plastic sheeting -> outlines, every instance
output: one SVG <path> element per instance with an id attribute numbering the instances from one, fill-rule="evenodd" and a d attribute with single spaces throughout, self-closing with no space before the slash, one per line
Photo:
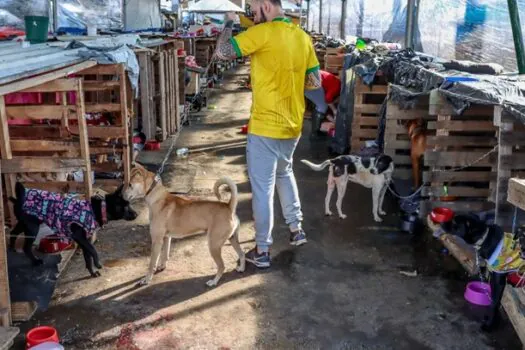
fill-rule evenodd
<path id="1" fill-rule="evenodd" d="M 415 34 L 415 50 L 443 58 L 497 63 L 512 71 L 517 70 L 507 0 L 419 0 L 419 12 Z M 368 37 L 382 41 L 404 43 L 407 0 L 357 0 L 346 1 L 347 17 L 345 28 L 347 35 Z M 340 36 L 339 24 L 342 4 L 341 0 L 323 0 L 322 29 L 319 28 L 319 0 L 310 0 L 309 29 L 336 37 Z M 525 30 L 525 0 L 517 0 L 524 32 Z"/>
<path id="2" fill-rule="evenodd" d="M 89 25 L 95 25 L 100 29 L 120 29 L 123 27 L 122 18 L 122 0 L 58 0 L 58 28 L 73 28 L 84 29 Z"/>
<path id="3" fill-rule="evenodd" d="M 0 0 L 0 27 L 4 26 L 8 26 L 22 29 L 24 26 L 24 17 L 33 15 L 38 16 L 49 16 L 49 0 Z"/>

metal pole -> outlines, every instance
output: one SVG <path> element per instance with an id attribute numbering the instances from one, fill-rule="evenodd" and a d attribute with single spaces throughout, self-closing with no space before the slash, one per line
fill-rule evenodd
<path id="1" fill-rule="evenodd" d="M 319 33 L 322 33 L 322 28 L 323 20 L 322 22 L 323 6 L 323 0 L 319 0 Z"/>
<path id="2" fill-rule="evenodd" d="M 346 28 L 345 28 L 347 13 L 347 4 L 346 0 L 342 0 L 341 2 L 342 6 L 341 11 L 341 16 L 340 31 L 341 39 L 343 39 L 344 40 L 346 36 Z"/>
<path id="3" fill-rule="evenodd" d="M 310 22 L 309 23 L 310 7 L 310 0 L 306 0 L 307 5 L 306 14 L 306 29 L 309 30 L 309 26 Z"/>
<path id="4" fill-rule="evenodd" d="M 331 3 L 329 0 L 328 5 L 328 16 L 327 31 L 327 35 L 330 36 L 331 32 Z"/>
<path id="5" fill-rule="evenodd" d="M 56 33 L 58 28 L 58 1 L 56 0 L 52 0 L 53 12 L 53 32 Z"/>
<path id="6" fill-rule="evenodd" d="M 405 42 L 405 48 L 413 48 L 413 32 L 414 26 L 415 4 L 416 0 L 408 0 L 407 7 L 407 19 L 406 23 Z"/>
<path id="7" fill-rule="evenodd" d="M 513 35 L 515 49 L 516 55 L 519 74 L 525 74 L 525 49 L 523 41 L 523 37 L 521 27 L 517 1 L 515 0 L 508 0 L 508 5 L 511 24 Z"/>

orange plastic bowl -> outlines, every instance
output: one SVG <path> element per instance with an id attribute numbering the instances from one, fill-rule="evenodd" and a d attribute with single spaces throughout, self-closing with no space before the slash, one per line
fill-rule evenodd
<path id="1" fill-rule="evenodd" d="M 453 218 L 455 214 L 451 209 L 442 207 L 438 207 L 438 208 L 433 209 L 430 215 L 432 221 L 437 224 L 440 223 L 445 223 L 450 222 Z"/>

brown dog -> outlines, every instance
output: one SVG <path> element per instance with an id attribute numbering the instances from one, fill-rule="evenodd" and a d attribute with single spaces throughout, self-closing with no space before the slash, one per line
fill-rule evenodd
<path id="1" fill-rule="evenodd" d="M 421 186 L 421 179 L 420 162 L 421 158 L 424 154 L 426 149 L 426 145 L 427 131 L 424 126 L 422 119 L 416 119 L 408 122 L 407 126 L 408 130 L 408 134 L 411 142 L 411 157 L 413 177 L 414 188 L 417 189 Z"/>
<path id="2" fill-rule="evenodd" d="M 137 163 L 131 172 L 129 188 L 124 191 L 124 198 L 129 201 L 144 197 L 149 208 L 150 224 L 150 233 L 152 241 L 152 245 L 150 262 L 146 277 L 140 281 L 138 285 L 148 285 L 154 274 L 165 270 L 170 250 L 171 238 L 183 238 L 207 232 L 209 251 L 217 266 L 217 273 L 214 279 L 207 282 L 208 287 L 216 286 L 222 276 L 225 269 L 221 253 L 223 246 L 228 239 L 238 255 L 240 261 L 236 271 L 243 272 L 245 268 L 245 257 L 239 242 L 240 221 L 236 214 L 238 199 L 237 187 L 231 179 L 227 178 L 220 179 L 215 183 L 214 190 L 216 196 L 220 200 L 219 186 L 227 185 L 231 192 L 231 200 L 227 203 L 218 201 L 192 200 L 185 199 L 172 194 L 162 185 L 160 178 Z"/>

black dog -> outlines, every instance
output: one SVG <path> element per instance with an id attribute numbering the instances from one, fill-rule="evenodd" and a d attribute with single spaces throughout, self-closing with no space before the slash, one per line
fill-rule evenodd
<path id="1" fill-rule="evenodd" d="M 472 213 L 467 215 L 459 215 L 454 218 L 452 224 L 452 233 L 457 235 L 464 239 L 466 243 L 474 245 L 480 258 L 486 260 L 491 258 L 504 236 L 503 230 L 498 225 L 488 225 L 477 216 Z M 485 316 L 482 326 L 483 331 L 490 331 L 497 325 L 500 316 L 499 310 L 506 285 L 508 273 L 492 272 L 491 270 L 490 275 L 491 297 L 492 301 L 488 315 Z M 520 229 L 518 237 L 514 237 L 519 241 L 522 250 L 521 255 L 523 259 L 525 256 L 525 236 Z"/>
<path id="2" fill-rule="evenodd" d="M 24 204 L 26 201 L 26 188 L 19 182 L 15 186 L 16 198 L 10 198 L 14 205 L 14 212 L 17 219 L 17 224 L 11 232 L 10 247 L 14 249 L 16 239 L 19 234 L 24 233 L 26 237 L 23 249 L 27 257 L 30 258 L 34 265 L 41 265 L 43 261 L 35 257 L 32 251 L 32 246 L 39 231 L 39 226 L 45 222 L 36 216 L 28 213 L 24 208 Z M 124 219 L 130 221 L 134 220 L 137 216 L 136 212 L 131 208 L 129 202 L 122 197 L 123 184 L 113 193 L 107 195 L 103 198 L 99 196 L 95 196 L 91 198 L 90 202 L 92 210 L 92 216 L 100 228 L 104 225 L 105 217 L 108 220 L 119 220 Z M 93 266 L 93 262 L 97 269 L 101 269 L 102 267 L 99 261 L 98 253 L 89 239 L 89 236 L 84 227 L 76 223 L 71 223 L 67 230 L 67 238 L 75 241 L 82 250 L 87 268 L 92 277 L 100 277 L 99 271 L 94 271 Z M 49 227 L 55 231 L 55 227 Z"/>

